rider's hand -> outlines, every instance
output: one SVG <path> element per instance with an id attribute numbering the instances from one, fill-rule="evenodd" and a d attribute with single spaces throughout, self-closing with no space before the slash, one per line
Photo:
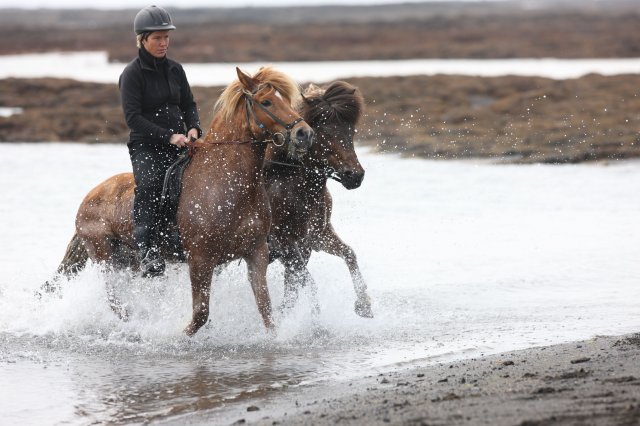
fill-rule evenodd
<path id="1" fill-rule="evenodd" d="M 193 128 L 188 131 L 187 136 L 188 140 L 191 140 L 191 138 L 196 139 L 198 139 L 198 130 L 194 128 Z"/>
<path id="2" fill-rule="evenodd" d="M 186 136 L 182 134 L 173 134 L 170 139 L 170 143 L 179 147 L 185 147 L 187 143 L 188 140 Z"/>

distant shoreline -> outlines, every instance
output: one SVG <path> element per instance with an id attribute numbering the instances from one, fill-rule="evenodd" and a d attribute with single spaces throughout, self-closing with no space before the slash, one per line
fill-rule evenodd
<path id="1" fill-rule="evenodd" d="M 556 80 L 538 77 L 505 76 L 501 77 L 437 76 L 364 77 L 346 79 L 361 90 L 366 102 L 364 117 L 358 127 L 357 141 L 381 152 L 394 152 L 411 157 L 435 159 L 481 159 L 504 163 L 545 163 L 560 164 L 640 158 L 640 116 L 633 111 L 640 111 L 640 98 L 634 95 L 640 85 L 640 74 L 605 76 L 592 74 L 576 79 Z M 67 79 L 0 79 L 0 106 L 23 108 L 22 113 L 0 118 L 0 142 L 23 141 L 47 142 L 70 141 L 93 143 L 128 141 L 128 132 L 121 110 L 119 92 L 115 84 L 86 83 Z M 193 86 L 204 128 L 209 125 L 214 103 L 223 87 Z"/>
<path id="2" fill-rule="evenodd" d="M 250 73 L 267 64 L 275 66 L 302 84 L 310 82 L 318 84 L 329 82 L 336 79 L 426 76 L 442 75 L 482 77 L 501 77 L 508 76 L 539 77 L 557 79 L 579 78 L 589 74 L 614 75 L 640 73 L 640 58 L 583 58 L 579 59 L 539 58 L 479 59 L 416 59 L 394 60 L 326 61 L 291 62 L 212 63 L 183 63 L 191 86 L 224 86 L 234 78 L 236 66 Z M 0 55 L 0 78 L 64 78 L 93 83 L 116 83 L 126 63 L 108 62 L 107 52 L 52 52 L 40 54 Z"/>

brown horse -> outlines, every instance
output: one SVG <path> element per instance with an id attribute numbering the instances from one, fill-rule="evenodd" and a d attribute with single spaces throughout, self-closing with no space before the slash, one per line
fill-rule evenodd
<path id="1" fill-rule="evenodd" d="M 314 128 L 316 136 L 314 144 L 305 155 L 268 149 L 266 163 L 266 183 L 272 210 L 272 228 L 269 240 L 270 260 L 279 259 L 285 267 L 285 295 L 282 308 L 291 307 L 297 298 L 299 286 L 309 285 L 315 293 L 315 284 L 306 267 L 312 251 L 322 251 L 341 257 L 346 263 L 351 275 L 356 295 L 355 312 L 362 317 L 373 317 L 370 300 L 353 250 L 338 237 L 331 223 L 332 199 L 326 184 L 329 177 L 340 181 L 345 188 L 352 189 L 359 187 L 364 177 L 364 171 L 354 150 L 353 139 L 357 124 L 362 113 L 364 101 L 359 91 L 348 83 L 337 81 L 322 89 L 312 85 L 305 91 L 302 102 L 298 104 L 297 109 L 308 123 Z"/>
<path id="2" fill-rule="evenodd" d="M 213 269 L 234 259 L 244 259 L 247 263 L 249 278 L 259 312 L 266 327 L 272 330 L 271 302 L 266 281 L 268 258 L 267 238 L 271 223 L 271 215 L 262 172 L 267 146 L 273 145 L 273 150 L 303 153 L 311 146 L 314 131 L 290 105 L 299 97 L 298 85 L 286 75 L 270 67 L 263 67 L 252 77 L 237 69 L 238 78 L 224 90 L 216 104 L 214 119 L 205 137 L 195 143 L 196 151 L 183 176 L 182 189 L 176 217 L 189 268 L 192 291 L 192 319 L 184 331 L 191 336 L 206 323 L 209 315 L 209 299 Z M 132 207 L 135 184 L 131 172 L 112 177 L 95 188 L 86 196 L 79 209 L 76 220 L 76 231 L 58 271 L 65 274 L 75 273 L 85 265 L 87 255 L 92 261 L 110 266 L 129 266 L 132 243 Z M 113 297 L 110 301 L 114 311 L 122 313 Z"/>

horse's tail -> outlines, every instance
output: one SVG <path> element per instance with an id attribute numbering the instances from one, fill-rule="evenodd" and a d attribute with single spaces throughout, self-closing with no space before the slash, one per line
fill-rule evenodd
<path id="1" fill-rule="evenodd" d="M 66 276 L 70 276 L 78 273 L 84 268 L 88 259 L 88 253 L 80 237 L 75 233 L 67 247 L 64 257 L 57 270 L 57 274 L 62 274 Z"/>
<path id="2" fill-rule="evenodd" d="M 75 233 L 68 245 L 64 256 L 56 272 L 56 275 L 50 280 L 45 282 L 41 287 L 40 291 L 35 294 L 41 297 L 42 292 L 51 293 L 57 292 L 60 288 L 60 280 L 61 276 L 70 277 L 81 271 L 86 265 L 88 258 L 88 253 L 80 237 Z"/>

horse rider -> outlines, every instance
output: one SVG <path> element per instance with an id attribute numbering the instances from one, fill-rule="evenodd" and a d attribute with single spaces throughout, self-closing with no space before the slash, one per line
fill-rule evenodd
<path id="1" fill-rule="evenodd" d="M 138 56 L 126 66 L 119 78 L 122 106 L 126 122 L 130 130 L 128 146 L 136 186 L 133 207 L 133 236 L 141 271 L 143 276 L 156 276 L 164 273 L 165 263 L 159 252 L 159 210 L 163 183 L 166 171 L 185 149 L 190 138 L 199 138 L 202 134 L 196 103 L 182 66 L 167 56 L 171 31 L 176 29 L 168 12 L 159 6 L 148 6 L 137 12 L 134 22 L 138 51 Z"/>

